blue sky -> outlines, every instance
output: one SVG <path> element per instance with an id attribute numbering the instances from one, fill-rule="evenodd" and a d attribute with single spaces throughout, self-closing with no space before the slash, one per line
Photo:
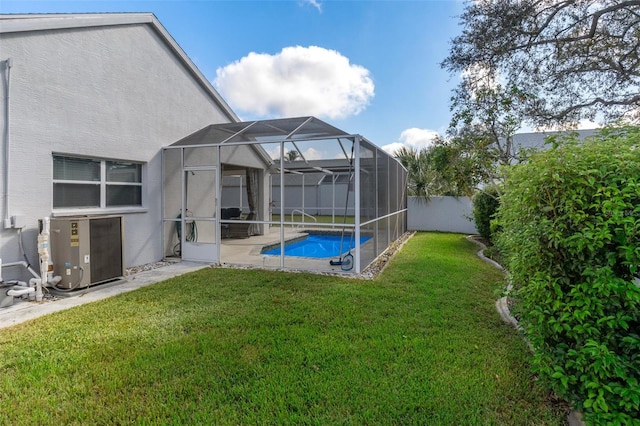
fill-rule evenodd
<path id="1" fill-rule="evenodd" d="M 387 149 L 400 143 L 418 148 L 427 144 L 435 132 L 443 133 L 450 119 L 449 98 L 457 80 L 439 68 L 439 64 L 447 55 L 450 40 L 461 31 L 457 18 L 464 6 L 463 1 L 340 1 L 336 0 L 228 1 L 205 0 L 193 1 L 61 1 L 1 0 L 0 13 L 133 12 L 152 12 L 241 118 L 245 120 L 289 116 L 314 115 L 350 133 L 359 133 L 378 145 Z"/>

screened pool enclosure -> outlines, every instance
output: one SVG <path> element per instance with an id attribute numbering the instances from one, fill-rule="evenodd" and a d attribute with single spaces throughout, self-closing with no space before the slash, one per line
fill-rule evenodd
<path id="1" fill-rule="evenodd" d="M 314 117 L 291 118 L 210 125 L 163 149 L 163 240 L 165 257 L 219 264 L 248 265 L 266 268 L 348 273 L 360 273 L 406 231 L 406 171 L 399 162 L 360 135 L 346 133 Z"/>

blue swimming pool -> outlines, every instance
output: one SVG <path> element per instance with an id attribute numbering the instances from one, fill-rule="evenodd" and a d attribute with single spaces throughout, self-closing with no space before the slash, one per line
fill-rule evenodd
<path id="1" fill-rule="evenodd" d="M 324 258 L 340 257 L 340 251 L 341 235 L 309 235 L 305 240 L 290 243 L 285 245 L 285 255 L 299 257 Z M 270 250 L 264 252 L 261 254 L 279 256 L 281 252 L 280 246 L 278 246 Z M 350 239 L 348 234 L 345 235 L 342 247 L 344 254 L 349 250 L 349 243 Z M 371 238 L 369 237 L 360 237 L 360 243 L 362 244 Z M 355 238 L 351 238 L 351 249 L 355 248 Z"/>

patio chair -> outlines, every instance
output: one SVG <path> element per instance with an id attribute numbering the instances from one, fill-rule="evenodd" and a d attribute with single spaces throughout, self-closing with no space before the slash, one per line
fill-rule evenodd
<path id="1" fill-rule="evenodd" d="M 239 219 L 241 216 L 241 209 L 239 208 L 226 208 L 228 209 L 223 209 L 227 211 L 228 219 Z"/>
<path id="2" fill-rule="evenodd" d="M 251 236 L 251 230 L 253 223 L 248 223 L 241 222 L 237 223 L 228 223 L 229 227 L 226 235 L 230 238 L 247 238 Z M 252 212 L 248 214 L 245 220 L 250 221 L 255 219 L 255 213 Z"/>
<path id="3" fill-rule="evenodd" d="M 225 220 L 240 219 L 241 215 L 241 210 L 238 208 L 221 208 L 221 214 L 220 219 Z M 221 231 L 221 238 L 229 238 L 230 224 L 228 223 L 220 223 Z"/>

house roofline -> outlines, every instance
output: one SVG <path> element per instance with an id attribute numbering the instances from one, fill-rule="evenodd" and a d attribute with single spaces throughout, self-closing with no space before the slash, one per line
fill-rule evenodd
<path id="1" fill-rule="evenodd" d="M 0 34 L 37 31 L 98 27 L 145 24 L 150 26 L 155 31 L 182 63 L 189 72 L 222 110 L 231 122 L 241 121 L 235 113 L 174 39 L 159 21 L 153 13 L 99 13 L 81 14 L 73 13 L 71 14 L 0 14 Z"/>

